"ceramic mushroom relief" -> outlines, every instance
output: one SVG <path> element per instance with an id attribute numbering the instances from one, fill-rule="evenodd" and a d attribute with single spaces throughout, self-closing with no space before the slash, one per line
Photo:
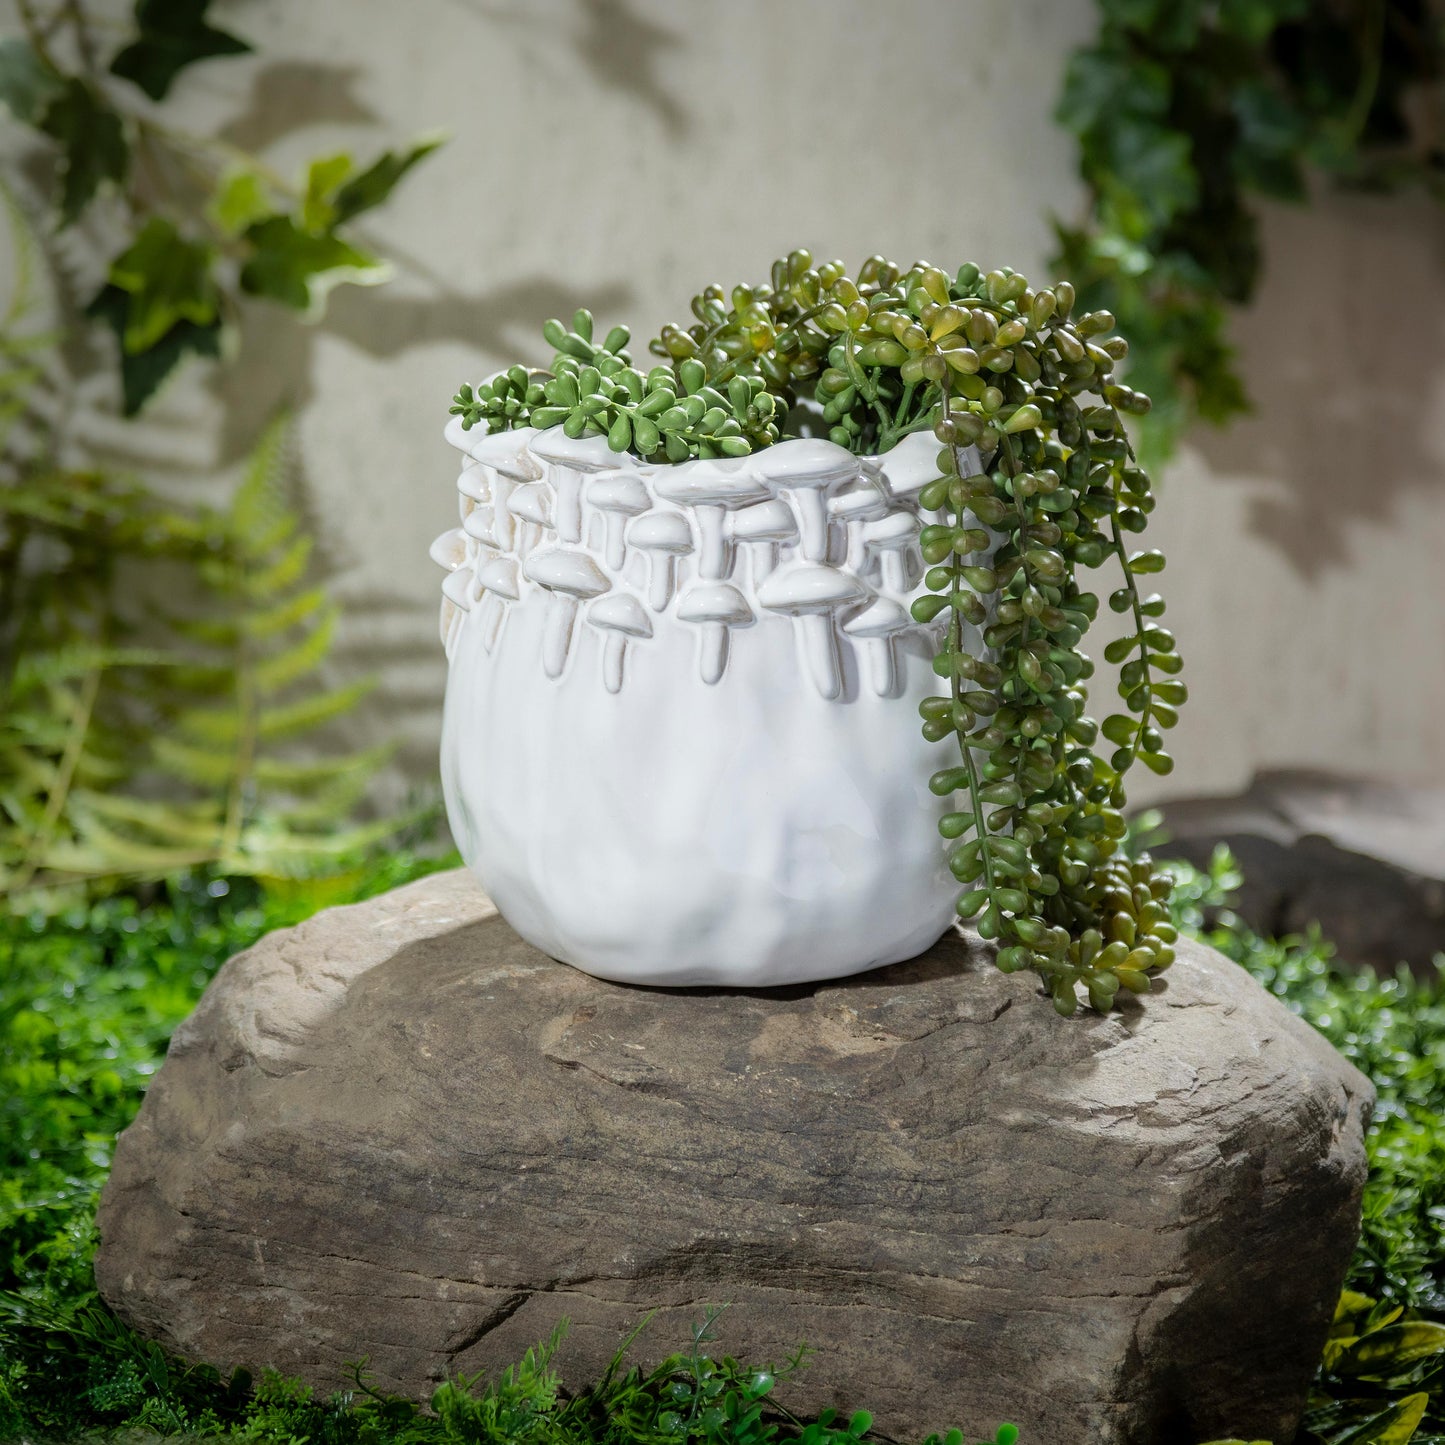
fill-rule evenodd
<path id="1" fill-rule="evenodd" d="M 446 436 L 465 456 L 459 481 L 461 526 L 436 540 L 431 556 L 446 569 L 440 627 L 450 665 L 441 757 L 450 825 L 463 855 L 514 929 L 545 952 L 603 978 L 647 984 L 765 986 L 840 976 L 917 955 L 950 925 L 955 890 L 932 819 L 940 810 L 926 779 L 949 759 L 919 736 L 918 703 L 941 687 L 930 666 L 937 634 L 913 622 L 907 604 L 921 586 L 919 489 L 936 475 L 932 434 L 914 434 L 885 456 L 860 458 L 826 440 L 792 439 L 745 458 L 653 466 L 611 451 L 602 437 L 569 440 L 561 431 L 464 432 L 454 419 Z"/>

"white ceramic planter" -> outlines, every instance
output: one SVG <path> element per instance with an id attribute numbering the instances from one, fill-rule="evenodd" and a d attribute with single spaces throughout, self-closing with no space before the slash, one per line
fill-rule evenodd
<path id="1" fill-rule="evenodd" d="M 602 438 L 568 440 L 560 429 L 468 434 L 453 420 L 446 436 L 465 456 L 460 481 L 462 527 L 438 538 L 431 555 L 447 569 L 441 625 L 449 663 L 441 770 L 450 824 L 460 850 L 512 927 L 541 950 L 602 978 L 655 985 L 770 986 L 845 975 L 917 955 L 949 927 L 956 890 L 933 822 L 941 808 L 926 779 L 948 760 L 920 737 L 918 703 L 940 687 L 930 665 L 935 637 L 908 617 L 907 601 L 921 584 L 919 489 L 936 474 L 932 434 L 915 434 L 882 458 L 857 458 L 826 440 L 790 440 L 743 459 L 654 466 L 611 452 Z"/>

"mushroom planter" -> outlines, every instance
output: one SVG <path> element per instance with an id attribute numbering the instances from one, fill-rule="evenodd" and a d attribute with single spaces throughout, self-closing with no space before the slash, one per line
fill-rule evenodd
<path id="1" fill-rule="evenodd" d="M 744 458 L 648 465 L 594 437 L 570 441 L 560 429 L 465 433 L 454 420 L 447 437 L 463 454 L 459 528 L 439 539 L 431 554 L 446 569 L 442 625 L 449 663 L 442 750 L 443 785 L 452 830 L 463 855 L 509 922 L 542 951 L 603 978 L 644 984 L 770 986 L 841 976 L 917 955 L 952 924 L 956 891 L 939 835 L 922 820 L 942 810 L 927 784 L 938 757 L 918 735 L 918 703 L 937 691 L 934 630 L 912 622 L 907 605 L 922 582 L 917 491 L 937 474 L 932 433 L 913 434 L 883 457 L 856 457 L 828 440 L 791 439 Z"/>

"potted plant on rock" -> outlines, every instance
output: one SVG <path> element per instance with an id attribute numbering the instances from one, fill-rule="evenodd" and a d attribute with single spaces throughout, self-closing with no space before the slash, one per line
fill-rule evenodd
<path id="1" fill-rule="evenodd" d="M 1069 284 L 1034 290 L 1018 273 L 866 260 L 856 278 L 799 250 L 773 266 L 769 283 L 701 292 L 689 327 L 664 326 L 649 371 L 631 363 L 625 327 L 595 341 L 589 313 L 543 328 L 556 356 L 545 370 L 516 366 L 456 396 L 447 436 L 463 453 L 460 528 L 438 540 L 433 555 L 448 569 L 442 627 L 450 661 L 443 747 L 444 790 L 457 843 L 511 924 L 546 952 L 606 978 L 661 984 L 773 985 L 841 975 L 917 955 L 961 915 L 997 944 L 1000 967 L 1037 969 L 1061 1013 L 1142 990 L 1173 958 L 1165 876 L 1122 855 L 1124 778 L 1136 761 L 1161 774 L 1173 766 L 1161 740 L 1185 696 L 1177 650 L 1137 579 L 1164 567 L 1159 552 L 1130 550 L 1155 503 L 1121 420 L 1149 402 L 1113 376 L 1127 349 L 1106 312 L 1076 316 Z M 1125 705 L 1097 725 L 1085 711 L 1093 664 L 1080 648 L 1100 606 L 1085 574 L 1105 566 L 1117 573 L 1108 605 L 1126 619 L 1124 634 L 1105 648 Z"/>

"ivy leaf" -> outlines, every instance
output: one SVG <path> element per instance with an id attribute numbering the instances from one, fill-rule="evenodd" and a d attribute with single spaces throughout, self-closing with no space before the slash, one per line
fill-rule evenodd
<path id="1" fill-rule="evenodd" d="M 1309 141 L 1309 129 L 1302 115 L 1273 87 L 1261 81 L 1249 81 L 1236 87 L 1231 105 L 1240 130 L 1240 144 L 1233 148 L 1233 173 L 1239 182 L 1281 199 L 1298 201 L 1306 199 L 1306 187 L 1298 157 Z"/>
<path id="2" fill-rule="evenodd" d="M 134 355 L 152 348 L 181 320 L 205 328 L 218 322 L 218 291 L 209 270 L 215 253 L 211 246 L 184 238 L 169 220 L 155 216 L 147 222 L 130 247 L 112 262 L 108 278 L 111 285 L 128 294 L 127 320 L 122 334 L 123 352 Z"/>
<path id="3" fill-rule="evenodd" d="M 232 35 L 208 25 L 204 16 L 211 0 L 136 0 L 135 17 L 140 36 L 116 55 L 110 67 L 112 73 L 137 85 L 151 100 L 163 100 L 178 73 L 189 65 L 209 58 L 247 53 L 252 46 Z"/>
<path id="4" fill-rule="evenodd" d="M 206 213 L 223 231 L 233 236 L 240 236 L 253 224 L 272 212 L 272 206 L 268 189 L 263 179 L 254 172 L 244 169 L 234 169 L 223 177 Z"/>
<path id="5" fill-rule="evenodd" d="M 347 153 L 340 153 L 313 160 L 308 167 L 301 212 L 301 225 L 304 230 L 314 235 L 324 234 L 336 224 L 337 216 L 333 197 L 340 186 L 353 171 L 353 162 Z"/>
<path id="6" fill-rule="evenodd" d="M 39 127 L 62 147 L 60 211 L 62 228 L 73 222 L 95 194 L 103 180 L 122 181 L 129 163 L 129 152 L 120 117 L 91 86 L 76 76 L 67 79 L 44 111 Z"/>
<path id="7" fill-rule="evenodd" d="M 1125 112 L 1142 116 L 1163 117 L 1169 105 L 1170 81 L 1166 67 L 1109 47 L 1077 52 L 1069 61 L 1055 117 L 1067 128 L 1080 137 L 1098 128 L 1106 130 L 1114 117 Z"/>
<path id="8" fill-rule="evenodd" d="M 355 216 L 386 201 L 393 189 L 413 166 L 444 144 L 446 138 L 441 135 L 430 135 L 421 138 L 405 150 L 398 152 L 387 151 L 366 170 L 344 184 L 334 198 L 336 224 L 341 224 Z"/>
<path id="9" fill-rule="evenodd" d="M 11 37 L 0 42 L 0 98 L 19 122 L 35 126 L 40 126 L 46 110 L 61 90 L 61 80 L 52 69 L 42 61 L 25 38 Z"/>
<path id="10" fill-rule="evenodd" d="M 344 282 L 367 285 L 376 284 L 388 278 L 389 267 L 331 234 L 314 235 L 298 226 L 290 217 L 277 215 L 253 224 L 245 234 L 254 251 L 241 270 L 240 283 L 245 292 L 270 298 L 294 308 L 318 314 L 331 287 Z"/>
<path id="11" fill-rule="evenodd" d="M 1155 227 L 1162 227 L 1174 216 L 1194 205 L 1198 197 L 1198 181 L 1192 162 L 1189 136 L 1138 117 L 1117 115 L 1106 141 L 1112 192 L 1125 192 Z"/>
<path id="12" fill-rule="evenodd" d="M 122 409 L 127 418 L 136 415 L 165 379 L 188 354 L 217 358 L 220 350 L 221 327 L 219 319 L 207 326 L 184 320 L 177 322 L 152 346 L 143 352 L 129 353 L 123 348 L 131 297 L 127 292 L 113 285 L 106 285 L 87 308 L 87 315 L 104 322 L 113 328 L 121 347 Z"/>
<path id="13" fill-rule="evenodd" d="M 1310 0 L 1220 0 L 1217 19 L 1218 28 L 1223 32 L 1238 37 L 1253 49 L 1264 45 L 1272 34 L 1284 21 L 1298 19 L 1309 11 Z"/>

